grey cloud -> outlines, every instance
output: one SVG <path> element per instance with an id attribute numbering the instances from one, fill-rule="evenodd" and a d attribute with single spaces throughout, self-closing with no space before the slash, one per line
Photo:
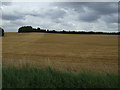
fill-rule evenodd
<path id="1" fill-rule="evenodd" d="M 35 12 L 29 12 L 24 15 L 28 15 L 37 17 L 46 18 L 50 17 L 52 19 L 56 19 L 63 18 L 66 13 L 65 11 L 57 9 L 48 9 L 47 11 L 38 13 L 37 11 Z"/>
<path id="2" fill-rule="evenodd" d="M 7 20 L 14 20 L 21 19 L 25 18 L 21 15 L 20 17 L 20 15 L 16 15 L 8 14 L 10 15 L 4 14 L 2 15 L 2 19 Z"/>
<path id="3" fill-rule="evenodd" d="M 85 22 L 93 22 L 98 20 L 101 16 L 100 15 L 95 13 L 95 12 L 89 10 L 89 12 L 86 12 L 79 15 L 79 19 L 81 22 L 81 20 Z"/>
<path id="4" fill-rule="evenodd" d="M 118 19 L 117 15 L 106 15 L 108 16 L 103 16 L 101 19 L 107 23 L 118 23 Z"/>
<path id="5" fill-rule="evenodd" d="M 36 12 L 32 12 L 30 11 L 26 12 L 23 10 L 22 12 L 16 11 L 18 10 L 14 10 L 10 12 L 9 13 L 4 11 L 2 14 L 2 19 L 5 20 L 12 20 L 12 21 L 20 19 L 21 21 L 21 19 L 25 19 L 27 15 L 28 16 L 39 17 L 43 17 L 45 16 L 41 14 Z"/>
<path id="6" fill-rule="evenodd" d="M 53 3 L 53 5 L 58 6 L 58 7 L 67 9 L 71 8 L 71 10 L 73 10 L 77 12 L 78 12 L 79 16 L 78 20 L 82 21 L 80 20 L 87 22 L 93 22 L 98 20 L 101 16 L 105 15 L 109 15 L 114 14 L 118 12 L 118 4 L 115 2 L 98 2 L 100 3 L 96 2 L 65 2 L 63 3 Z M 87 12 L 86 10 L 87 8 Z"/>
<path id="7" fill-rule="evenodd" d="M 97 21 L 97 19 L 101 16 L 97 15 L 89 15 L 91 16 L 86 15 L 81 17 L 80 16 L 80 20 L 87 22 L 92 22 Z"/>
<path id="8" fill-rule="evenodd" d="M 29 7 L 27 7 L 28 3 L 24 4 L 23 2 L 23 7 L 21 6 L 22 4 L 17 3 L 17 5 L 15 4 L 11 6 L 7 7 L 5 7 L 3 14 L 3 21 L 5 20 L 4 26 L 8 27 L 6 28 L 8 29 L 15 30 L 15 27 L 19 27 L 25 25 L 31 25 L 34 27 L 38 26 L 42 28 L 61 30 L 61 29 L 70 30 L 84 30 L 82 29 L 87 30 L 93 29 L 97 31 L 98 30 L 103 30 L 101 31 L 107 30 L 114 31 L 116 26 L 117 20 L 117 8 L 116 3 L 102 3 L 84 2 L 74 2 L 76 3 L 70 2 L 72 3 L 68 2 L 64 3 L 61 2 L 57 3 L 51 3 L 50 6 L 43 6 L 45 7 L 40 6 L 38 2 L 37 4 L 39 5 L 37 6 L 31 3 L 29 3 Z M 93 23 L 93 26 L 90 24 Z M 6 22 L 9 21 L 11 22 Z M 108 26 L 111 25 L 110 27 Z"/>
<path id="9" fill-rule="evenodd" d="M 2 2 L 2 5 L 7 6 L 11 5 L 13 3 L 11 2 Z"/>
<path id="10" fill-rule="evenodd" d="M 59 18 L 63 18 L 66 14 L 67 13 L 63 10 L 57 9 L 50 8 L 52 9 L 48 9 L 44 11 L 38 10 L 33 11 L 35 10 L 31 11 L 28 10 L 27 12 L 22 11 L 24 12 L 14 11 L 13 10 L 14 15 L 8 15 L 10 16 L 4 15 L 2 16 L 4 16 L 3 19 L 7 19 L 12 20 L 20 19 L 21 18 L 22 19 L 26 17 L 24 16 L 30 16 L 42 18 L 50 18 L 54 20 L 59 21 Z"/>
<path id="11" fill-rule="evenodd" d="M 45 15 L 38 13 L 26 13 L 28 14 L 24 14 L 24 16 L 28 16 L 27 15 L 35 17 L 39 17 L 44 18 L 45 16 Z"/>
<path id="12" fill-rule="evenodd" d="M 116 13 L 118 12 L 118 3 L 114 2 L 100 2 L 98 3 L 90 3 L 86 5 L 88 7 L 96 11 L 97 12 L 99 12 L 97 13 L 103 15 L 106 14 L 104 15 L 108 14 L 106 15 Z"/>
<path id="13" fill-rule="evenodd" d="M 62 8 L 69 9 L 73 9 L 75 11 L 79 11 L 84 12 L 83 6 L 84 2 L 63 2 L 57 3 L 59 2 L 55 3 L 57 2 L 53 3 L 52 4 L 52 5 Z"/>
<path id="14" fill-rule="evenodd" d="M 49 9 L 51 10 L 47 10 L 49 11 L 45 13 L 47 14 L 44 15 L 49 16 L 53 19 L 63 18 L 66 13 L 65 11 L 57 9 L 53 10 L 55 9 Z"/>
<path id="15" fill-rule="evenodd" d="M 117 13 L 118 12 L 117 8 L 118 10 L 118 3 L 116 2 L 98 2 L 100 3 L 96 2 L 63 2 L 61 3 L 53 3 L 53 5 L 64 8 L 73 8 L 75 11 L 82 12 L 84 11 L 84 7 L 87 7 L 97 12 L 99 12 L 99 14 L 106 14 Z"/>
<path id="16" fill-rule="evenodd" d="M 59 18 L 57 19 L 52 20 L 56 23 L 62 23 L 62 19 L 61 21 Z"/>

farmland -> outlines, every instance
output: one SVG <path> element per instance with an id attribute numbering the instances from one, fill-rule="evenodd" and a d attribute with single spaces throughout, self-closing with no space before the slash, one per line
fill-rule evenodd
<path id="1" fill-rule="evenodd" d="M 77 34 L 79 35 L 71 34 L 63 34 L 35 33 L 22 33 L 10 32 L 6 32 L 4 37 L 2 39 L 2 59 L 3 67 L 12 66 L 23 67 L 21 66 L 27 63 L 27 64 L 32 65 L 36 67 L 45 68 L 49 67 L 49 66 L 59 71 L 65 71 L 76 72 L 85 71 L 89 72 L 106 73 L 118 73 L 118 36 L 116 35 L 91 35 Z"/>

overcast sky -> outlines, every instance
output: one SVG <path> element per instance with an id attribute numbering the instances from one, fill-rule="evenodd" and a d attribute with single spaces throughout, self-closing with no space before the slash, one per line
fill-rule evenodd
<path id="1" fill-rule="evenodd" d="M 55 30 L 75 30 L 94 31 L 110 31 L 108 32 L 114 31 L 118 31 L 118 3 L 116 2 L 83 2 L 41 2 L 15 2 L 9 3 L 11 2 L 5 2 L 7 3 L 2 3 L 2 8 L 1 6 L 2 12 L 2 27 L 6 30 L 4 31 L 13 32 L 17 32 L 19 27 L 28 25 L 33 27 L 36 28 L 38 27 L 46 29 Z"/>

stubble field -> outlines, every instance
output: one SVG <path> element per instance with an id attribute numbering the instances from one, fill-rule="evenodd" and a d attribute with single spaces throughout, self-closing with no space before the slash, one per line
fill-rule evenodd
<path id="1" fill-rule="evenodd" d="M 22 67 L 22 65 L 26 64 L 26 63 L 33 66 L 43 68 L 49 67 L 49 66 L 57 70 L 61 70 L 75 72 L 86 71 L 90 72 L 105 73 L 118 73 L 118 36 L 116 35 L 87 35 L 77 34 L 79 35 L 73 34 L 58 34 L 38 33 L 20 33 L 10 32 L 6 32 L 4 37 L 2 39 L 2 59 L 3 67 L 9 66 L 13 66 Z"/>

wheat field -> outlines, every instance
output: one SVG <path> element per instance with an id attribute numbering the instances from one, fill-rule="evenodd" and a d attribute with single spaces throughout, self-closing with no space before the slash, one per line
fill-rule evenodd
<path id="1" fill-rule="evenodd" d="M 118 73 L 118 35 L 96 35 L 68 34 L 63 34 L 35 33 L 24 33 L 10 32 L 6 32 L 4 37 L 2 39 L 2 59 L 3 67 L 6 66 L 15 66 L 22 67 L 22 65 L 26 64 L 26 63 L 33 66 L 43 68 L 45 68 L 49 66 L 54 68 L 57 70 L 61 70 L 75 72 L 85 71 L 101 73 Z"/>

